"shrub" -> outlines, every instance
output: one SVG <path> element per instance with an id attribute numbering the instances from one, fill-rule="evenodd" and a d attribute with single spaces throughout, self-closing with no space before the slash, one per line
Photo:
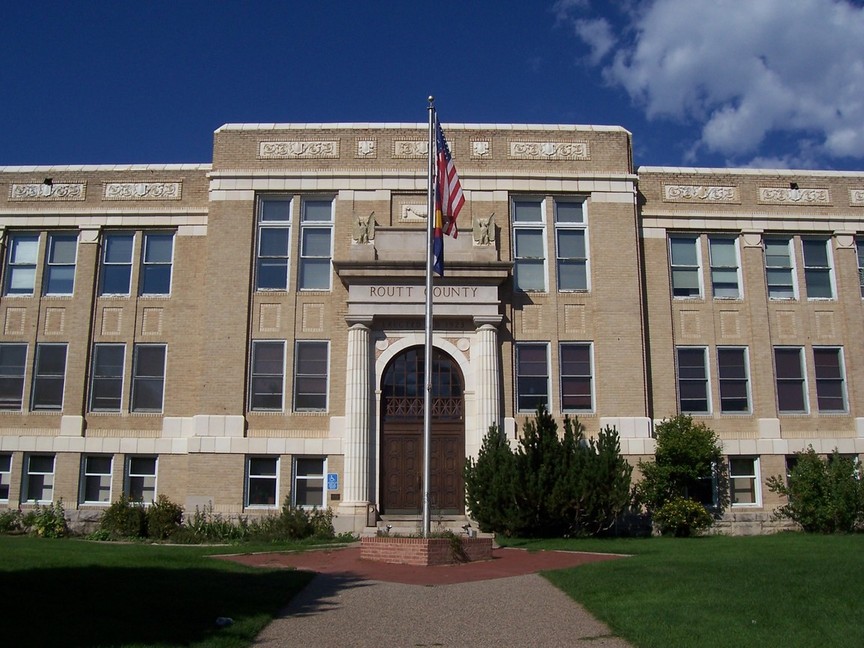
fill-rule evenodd
<path id="1" fill-rule="evenodd" d="M 864 485 L 855 462 L 850 458 L 841 456 L 835 451 L 830 458 L 823 459 L 817 455 L 813 448 L 809 447 L 807 451 L 796 453 L 797 461 L 788 476 L 788 483 L 780 476 L 771 476 L 766 481 L 769 490 L 789 498 L 787 503 L 775 510 L 775 517 L 789 519 L 799 524 L 805 531 L 821 533 L 851 532 L 864 526 Z"/>
<path id="2" fill-rule="evenodd" d="M 637 499 L 657 523 L 661 531 L 663 526 L 655 515 L 661 508 L 681 498 L 690 500 L 706 509 L 704 502 L 709 502 L 713 513 L 712 520 L 721 516 L 729 502 L 728 485 L 728 471 L 720 442 L 715 432 L 702 423 L 694 423 L 691 416 L 680 415 L 659 423 L 655 429 L 656 443 L 655 461 L 638 463 L 643 477 L 636 487 Z M 681 508 L 680 502 L 677 507 L 667 510 L 666 514 Z"/>
<path id="3" fill-rule="evenodd" d="M 712 516 L 702 504 L 688 498 L 677 496 L 669 500 L 656 509 L 653 515 L 654 522 L 658 525 L 660 532 L 664 535 L 673 535 L 677 537 L 688 537 L 697 535 L 712 525 L 714 520 Z"/>
<path id="4" fill-rule="evenodd" d="M 596 439 L 586 440 L 584 427 L 578 420 L 565 417 L 563 435 L 559 436 L 557 423 L 545 408 L 539 408 L 533 420 L 526 422 L 515 453 L 495 426 L 491 427 L 484 439 L 476 460 L 469 459 L 465 466 L 466 503 L 482 531 L 524 536 L 549 536 L 595 534 L 608 529 L 629 505 L 631 500 L 630 483 L 632 469 L 621 455 L 617 432 L 612 428 L 603 429 Z"/>
<path id="5" fill-rule="evenodd" d="M 161 540 L 167 539 L 180 528 L 182 521 L 183 511 L 182 507 L 171 501 L 166 495 L 159 495 L 149 508 L 146 511 L 146 522 L 147 536 L 154 539 Z"/>
<path id="6" fill-rule="evenodd" d="M 62 500 L 43 506 L 37 504 L 33 510 L 28 512 L 23 519 L 26 530 L 30 533 L 39 537 L 50 538 L 59 538 L 67 536 L 69 532 Z"/>
<path id="7" fill-rule="evenodd" d="M 19 532 L 23 530 L 23 515 L 19 509 L 7 509 L 0 511 L 0 534 L 7 534 Z"/>
<path id="8" fill-rule="evenodd" d="M 132 501 L 123 494 L 120 499 L 110 505 L 100 517 L 100 531 L 107 533 L 111 539 L 135 538 L 142 538 L 147 536 L 147 512 L 142 502 Z"/>

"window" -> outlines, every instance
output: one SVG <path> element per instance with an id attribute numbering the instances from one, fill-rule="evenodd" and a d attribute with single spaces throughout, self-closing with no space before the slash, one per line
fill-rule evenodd
<path id="1" fill-rule="evenodd" d="M 802 413 L 807 412 L 805 381 L 801 348 L 793 347 L 776 347 L 774 350 L 775 362 L 776 384 L 779 412 Z"/>
<path id="2" fill-rule="evenodd" d="M 129 295 L 130 291 L 134 240 L 134 234 L 128 233 L 106 233 L 103 238 L 102 262 L 101 269 L 99 295 Z"/>
<path id="3" fill-rule="evenodd" d="M 593 410 L 592 387 L 592 377 L 591 344 L 562 343 L 560 347 L 560 360 L 561 402 L 563 411 L 589 411 Z"/>
<path id="4" fill-rule="evenodd" d="M 37 344 L 31 395 L 31 409 L 35 411 L 42 410 L 62 410 L 65 379 L 67 344 Z"/>
<path id="5" fill-rule="evenodd" d="M 296 342 L 294 383 L 294 411 L 325 411 L 327 407 L 328 383 L 328 360 L 329 350 L 327 342 L 300 341 Z"/>
<path id="6" fill-rule="evenodd" d="M 863 299 L 864 297 L 864 240 L 856 238 L 858 274 L 860 293 Z"/>
<path id="7" fill-rule="evenodd" d="M 30 233 L 11 233 L 9 236 L 6 263 L 4 293 L 8 295 L 33 295 L 34 291 L 39 244 L 39 235 Z"/>
<path id="8" fill-rule="evenodd" d="M 122 402 L 123 377 L 125 358 L 125 344 L 95 344 L 93 350 L 91 377 L 90 406 L 90 411 L 120 411 Z"/>
<path id="9" fill-rule="evenodd" d="M 153 456 L 129 456 L 126 460 L 126 474 L 124 482 L 124 492 L 129 500 L 148 504 L 155 501 L 157 481 L 157 458 Z"/>
<path id="10" fill-rule="evenodd" d="M 813 351 L 814 359 L 814 368 L 816 383 L 817 404 L 819 412 L 846 412 L 844 376 L 841 348 L 814 347 Z"/>
<path id="11" fill-rule="evenodd" d="M 717 349 L 720 402 L 721 413 L 745 413 L 750 411 L 749 398 L 747 348 L 736 348 L 722 347 Z"/>
<path id="12" fill-rule="evenodd" d="M 77 234 L 67 234 L 49 234 L 48 239 L 48 247 L 45 262 L 45 274 L 43 284 L 43 295 L 72 295 L 74 290 L 74 282 L 77 254 Z"/>
<path id="13" fill-rule="evenodd" d="M 701 347 L 677 347 L 678 388 L 679 394 L 679 408 L 681 413 L 710 413 L 710 407 L 706 353 L 706 349 Z"/>
<path id="14" fill-rule="evenodd" d="M 767 289 L 769 299 L 795 299 L 796 295 L 794 279 L 794 269 L 789 238 L 765 238 L 764 241 Z"/>
<path id="15" fill-rule="evenodd" d="M 284 376 L 284 353 L 285 343 L 281 341 L 252 341 L 252 359 L 250 387 L 250 410 L 279 411 L 283 410 Z"/>
<path id="16" fill-rule="evenodd" d="M 759 481 L 759 459 L 755 457 L 739 457 L 729 457 L 729 472 L 731 492 L 731 506 L 761 506 L 761 487 Z"/>
<path id="17" fill-rule="evenodd" d="M 22 503 L 28 502 L 45 503 L 51 502 L 53 498 L 55 459 L 54 455 L 40 455 L 35 454 L 25 456 L 25 477 L 23 486 Z"/>
<path id="18" fill-rule="evenodd" d="M 829 299 L 833 298 L 832 274 L 828 239 L 813 239 L 807 238 L 802 240 L 804 262 L 805 282 L 808 299 Z"/>
<path id="19" fill-rule="evenodd" d="M 170 295 L 172 272 L 174 237 L 173 233 L 145 233 L 144 238 L 140 284 L 140 295 Z"/>
<path id="20" fill-rule="evenodd" d="M 292 493 L 292 502 L 295 506 L 306 507 L 324 507 L 325 503 L 326 469 L 326 461 L 322 458 L 295 458 L 294 463 L 294 483 Z"/>
<path id="21" fill-rule="evenodd" d="M 709 248 L 711 271 L 711 276 L 713 295 L 715 299 L 736 299 L 741 297 L 737 243 L 736 238 L 728 238 L 712 236 L 709 239 Z"/>
<path id="22" fill-rule="evenodd" d="M 258 240 L 256 266 L 256 290 L 287 290 L 288 286 L 290 238 L 291 199 L 284 197 L 269 197 L 260 199 L 258 207 Z"/>
<path id="23" fill-rule="evenodd" d="M 329 200 L 304 200 L 302 204 L 299 279 L 299 289 L 304 290 L 331 290 L 331 276 L 333 201 Z"/>
<path id="24" fill-rule="evenodd" d="M 11 479 L 11 471 L 12 455 L 8 453 L 0 454 L 0 501 L 4 502 L 8 502 L 9 498 Z"/>
<path id="25" fill-rule="evenodd" d="M 517 409 L 521 412 L 527 412 L 534 411 L 541 406 L 551 407 L 549 396 L 548 347 L 546 343 L 525 343 L 516 345 L 516 365 Z"/>
<path id="26" fill-rule="evenodd" d="M 571 201 L 555 200 L 555 207 L 556 249 L 557 261 L 557 278 L 559 291 L 583 291 L 588 290 L 588 261 L 584 207 L 584 201 Z"/>
<path id="27" fill-rule="evenodd" d="M 111 503 L 112 455 L 91 455 L 83 457 L 80 501 L 86 504 L 106 504 Z"/>
<path id="28" fill-rule="evenodd" d="M 247 461 L 246 482 L 246 506 L 258 506 L 275 507 L 277 503 L 278 485 L 278 473 L 279 459 L 275 457 L 248 457 Z"/>
<path id="29" fill-rule="evenodd" d="M 22 408 L 27 348 L 27 344 L 3 343 L 0 347 L 0 410 L 18 410 Z"/>
<path id="30" fill-rule="evenodd" d="M 132 411 L 142 411 L 161 412 L 163 407 L 166 349 L 165 345 L 135 345 L 133 363 L 131 406 Z"/>
<path id="31" fill-rule="evenodd" d="M 513 202 L 514 272 L 514 283 L 517 290 L 524 291 L 546 291 L 546 263 L 544 217 L 544 200 L 520 200 Z"/>
<path id="32" fill-rule="evenodd" d="M 672 291 L 673 297 L 682 298 L 688 298 L 701 297 L 700 264 L 700 256 L 698 243 L 699 239 L 695 236 L 671 236 L 669 240 L 670 250 Z"/>

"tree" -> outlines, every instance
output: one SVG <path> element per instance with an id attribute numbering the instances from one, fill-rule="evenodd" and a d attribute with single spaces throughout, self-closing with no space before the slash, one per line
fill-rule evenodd
<path id="1" fill-rule="evenodd" d="M 632 468 L 621 455 L 617 431 L 613 428 L 602 429 L 596 439 L 586 440 L 584 427 L 578 420 L 565 417 L 563 435 L 559 435 L 557 422 L 545 408 L 539 408 L 533 420 L 526 422 L 515 453 L 495 426 L 489 429 L 476 460 L 469 459 L 465 468 L 466 502 L 481 530 L 511 535 L 548 537 L 553 536 L 595 534 L 610 528 L 632 502 L 630 483 Z"/>
<path id="2" fill-rule="evenodd" d="M 858 464 L 851 458 L 842 456 L 835 450 L 831 457 L 823 459 L 810 446 L 807 451 L 795 453 L 796 461 L 788 476 L 788 482 L 781 476 L 771 476 L 766 481 L 769 490 L 787 498 L 787 503 L 775 510 L 775 517 L 789 519 L 799 524 L 805 531 L 821 533 L 851 532 L 864 526 L 864 482 L 861 478 Z"/>
<path id="3" fill-rule="evenodd" d="M 688 527 L 695 533 L 706 527 L 706 517 L 695 507 L 679 500 L 684 499 L 697 503 L 712 514 L 711 521 L 721 516 L 729 502 L 728 473 L 720 442 L 715 432 L 702 423 L 695 423 L 689 415 L 679 415 L 659 423 L 655 428 L 656 446 L 654 462 L 639 461 L 639 467 L 643 476 L 637 487 L 637 498 L 658 525 L 661 532 L 689 536 Z"/>

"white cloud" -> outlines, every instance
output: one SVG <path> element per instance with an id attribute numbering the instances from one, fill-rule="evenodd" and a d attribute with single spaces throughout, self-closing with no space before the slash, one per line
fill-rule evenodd
<path id="1" fill-rule="evenodd" d="M 613 34 L 611 26 L 607 20 L 601 18 L 599 19 L 584 19 L 574 21 L 574 28 L 577 35 L 589 45 L 591 52 L 589 59 L 592 64 L 598 64 L 613 48 L 616 44 L 617 40 Z"/>
<path id="2" fill-rule="evenodd" d="M 798 158 L 810 158 L 813 152 L 831 157 L 864 157 L 864 9 L 843 0 L 655 0 L 644 3 L 617 37 L 629 39 L 607 57 L 616 38 L 607 21 L 574 20 L 575 31 L 591 48 L 593 62 L 602 63 L 606 81 L 623 87 L 649 118 L 665 117 L 684 121 L 696 120 L 702 127 L 697 147 L 728 156 L 758 153 L 767 136 L 776 133 L 802 138 Z M 585 27 L 600 26 L 594 35 Z"/>

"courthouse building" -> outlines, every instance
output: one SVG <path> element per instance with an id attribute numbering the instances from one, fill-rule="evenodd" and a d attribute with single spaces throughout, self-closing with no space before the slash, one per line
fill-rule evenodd
<path id="1" fill-rule="evenodd" d="M 425 124 L 231 124 L 216 130 L 212 164 L 0 167 L 2 266 L 0 302 L 0 508 L 61 501 L 72 518 L 92 518 L 122 494 L 149 501 L 162 493 L 189 511 L 205 506 L 226 515 L 267 513 L 286 501 L 333 508 L 338 530 L 361 531 L 375 516 L 414 516 L 421 510 L 426 241 L 427 129 Z M 653 423 L 683 411 L 717 431 L 729 460 L 732 502 L 725 521 L 743 533 L 769 530 L 778 499 L 764 487 L 766 477 L 784 473 L 790 455 L 811 445 L 819 452 L 864 453 L 864 173 L 633 167 L 631 134 L 620 127 L 444 124 L 467 201 L 458 219 L 460 236 L 445 240 L 445 276 L 435 279 L 431 478 L 432 516 L 465 515 L 462 467 L 493 423 L 513 439 L 540 403 L 557 417 L 577 416 L 591 434 L 608 425 L 618 428 L 622 451 L 633 463 L 654 453 Z"/>

